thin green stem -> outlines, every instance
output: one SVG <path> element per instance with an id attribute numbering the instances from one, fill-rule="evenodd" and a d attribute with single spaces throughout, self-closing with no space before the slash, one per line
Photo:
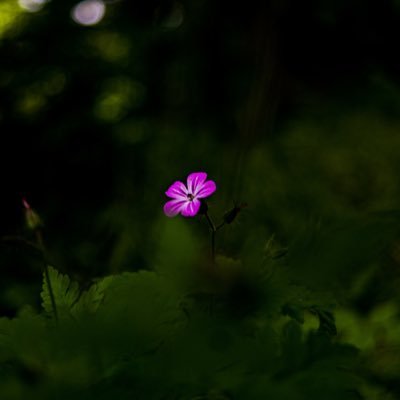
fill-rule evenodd
<path id="1" fill-rule="evenodd" d="M 207 211 L 205 214 L 205 218 L 206 217 L 208 224 L 209 222 L 210 227 L 212 231 L 216 231 L 216 228 Z"/>
<path id="2" fill-rule="evenodd" d="M 212 262 L 215 263 L 215 236 L 216 232 L 214 229 L 211 233 L 211 252 Z"/>
<path id="3" fill-rule="evenodd" d="M 223 222 L 219 225 L 216 227 L 216 231 L 217 231 L 225 225 L 225 221 Z"/>
<path id="4" fill-rule="evenodd" d="M 207 212 L 204 213 L 206 214 L 204 214 L 210 226 L 211 230 L 211 254 L 213 265 L 215 262 L 215 236 L 217 229 L 214 224 L 212 220 Z"/>
<path id="5" fill-rule="evenodd" d="M 40 230 L 36 228 L 35 234 L 36 232 L 36 238 L 38 245 L 42 252 L 44 264 L 44 270 L 46 283 L 48 288 L 52 307 L 56 323 L 58 323 L 58 314 L 55 299 L 54 294 L 51 283 L 48 265 L 47 260 L 46 251 L 44 245 L 43 238 Z"/>

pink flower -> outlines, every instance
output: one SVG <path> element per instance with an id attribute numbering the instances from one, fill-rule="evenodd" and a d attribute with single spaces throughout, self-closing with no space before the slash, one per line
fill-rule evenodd
<path id="1" fill-rule="evenodd" d="M 193 217 L 198 213 L 201 205 L 200 199 L 208 197 L 215 192 L 216 188 L 215 182 L 211 180 L 206 181 L 207 174 L 203 172 L 194 172 L 189 175 L 187 179 L 187 187 L 181 181 L 177 181 L 172 184 L 165 193 L 169 197 L 173 199 L 167 202 L 164 206 L 164 213 L 169 217 L 173 217 L 180 213 L 182 215 L 186 217 Z"/>

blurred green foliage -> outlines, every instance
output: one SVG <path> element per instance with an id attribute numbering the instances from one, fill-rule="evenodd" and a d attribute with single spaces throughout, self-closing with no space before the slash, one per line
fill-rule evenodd
<path id="1" fill-rule="evenodd" d="M 345 285 L 353 287 L 361 272 L 355 268 L 344 283 L 340 279 L 342 266 L 377 264 L 383 269 L 385 263 L 380 240 L 369 243 L 369 253 L 359 248 L 360 236 L 386 235 L 385 243 L 390 245 L 400 232 L 393 230 L 393 224 L 399 226 L 400 215 L 380 219 L 380 234 L 376 235 L 376 215 L 370 220 L 354 220 L 346 227 L 358 230 L 359 235 L 348 235 L 344 241 L 328 231 L 311 241 L 306 235 L 284 253 L 273 251 L 270 243 L 257 263 L 254 257 L 247 262 L 219 256 L 214 266 L 198 247 L 196 238 L 182 221 L 169 221 L 161 228 L 160 247 L 155 251 L 155 271 L 127 272 L 95 280 L 90 287 L 84 289 L 65 275 L 50 267 L 50 280 L 57 308 L 58 320 L 54 318 L 47 281 L 43 275 L 42 301 L 43 311 L 38 312 L 27 306 L 14 319 L 0 319 L 0 363 L 1 367 L 0 392 L 6 399 L 34 398 L 101 398 L 176 399 L 214 398 L 229 399 L 258 399 L 269 396 L 275 399 L 301 399 L 320 398 L 322 392 L 325 399 L 395 399 L 399 392 L 398 379 L 400 371 L 398 359 L 399 303 L 395 301 L 378 306 L 361 318 L 350 309 L 351 300 L 342 296 L 350 291 L 336 288 Z M 326 273 L 332 286 L 330 291 L 321 282 L 320 271 L 329 259 L 335 260 Z M 309 263 L 314 266 L 314 273 L 302 274 Z M 350 246 L 352 252 L 343 251 Z"/>
<path id="2" fill-rule="evenodd" d="M 105 1 L 106 16 L 94 26 L 82 26 L 72 20 L 71 11 L 79 0 L 48 1 L 29 11 L 14 0 L 0 2 L 0 169 L 2 173 L 2 205 L 0 209 L 0 312 L 8 317 L 0 318 L 0 398 L 5 400 L 58 398 L 171 400 L 334 399 L 393 400 L 400 397 L 400 323 L 399 160 L 400 96 L 397 43 L 400 14 L 399 1 L 254 0 L 239 4 L 227 1 L 195 0 Z M 209 230 L 203 217 L 167 219 L 162 212 L 165 191 L 174 180 L 184 180 L 189 172 L 202 170 L 217 182 L 217 191 L 209 203 L 209 211 L 218 225 L 233 206 L 247 203 L 232 223 L 218 231 L 216 266 L 209 262 Z M 45 261 L 33 233 L 24 227 L 22 197 L 26 197 L 43 220 L 47 252 Z M 56 323 L 47 283 L 41 281 L 44 261 L 48 262 L 59 319 Z"/>

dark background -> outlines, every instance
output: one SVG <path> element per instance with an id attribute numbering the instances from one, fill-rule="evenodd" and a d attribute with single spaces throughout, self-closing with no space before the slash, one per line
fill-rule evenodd
<path id="1" fill-rule="evenodd" d="M 76 1 L 51 1 L 36 13 L 23 12 L 11 0 L 3 3 L 0 13 L 12 17 L 8 29 L 3 29 L 0 38 L 0 62 L 1 202 L 0 217 L 2 280 L 3 287 L 23 281 L 40 285 L 41 274 L 35 252 L 20 241 L 32 239 L 24 224 L 21 200 L 25 196 L 45 222 L 44 236 L 51 263 L 80 281 L 120 271 L 154 268 L 152 254 L 157 245 L 159 226 L 166 219 L 162 212 L 165 189 L 176 179 L 184 180 L 191 171 L 206 171 L 219 187 L 210 205 L 216 220 L 237 201 L 249 203 L 239 221 L 218 237 L 218 252 L 235 256 L 255 237 L 264 243 L 272 233 L 284 243 L 305 226 L 334 218 L 396 208 L 399 200 L 400 147 L 399 114 L 399 51 L 400 4 L 397 0 L 361 1 L 208 1 L 108 1 L 106 15 L 98 25 L 87 27 L 76 24 L 69 15 Z M 5 302 L 4 311 L 10 312 L 26 300 L 25 293 Z M 200 242 L 207 228 L 196 219 Z"/>
<path id="2" fill-rule="evenodd" d="M 35 13 L 21 9 L 16 0 L 0 0 L 0 398 L 5 399 L 185 399 L 249 399 L 395 400 L 400 397 L 400 125 L 399 0 L 291 0 L 231 2 L 223 0 L 120 0 L 106 1 L 106 15 L 97 25 L 83 26 L 71 19 L 71 11 L 79 1 L 51 0 Z M 203 171 L 217 184 L 217 191 L 209 200 L 209 212 L 217 225 L 232 205 L 246 203 L 235 221 L 216 233 L 216 263 L 211 262 L 209 229 L 203 216 L 167 218 L 163 212 L 166 189 L 176 180 L 184 181 L 189 173 Z M 45 252 L 38 250 L 38 235 L 26 226 L 23 197 L 41 217 Z M 52 290 L 43 276 L 47 264 Z"/>

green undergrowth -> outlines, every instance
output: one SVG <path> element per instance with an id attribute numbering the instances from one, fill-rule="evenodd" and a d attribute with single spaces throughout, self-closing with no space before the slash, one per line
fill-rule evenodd
<path id="1" fill-rule="evenodd" d="M 155 264 L 154 270 L 140 270 L 107 276 L 93 281 L 92 285 L 84 290 L 66 274 L 49 266 L 50 280 L 56 306 L 54 311 L 47 282 L 43 279 L 41 312 L 26 305 L 14 319 L 0 318 L 0 399 L 61 399 L 212 400 L 304 399 L 345 400 L 350 399 L 390 400 L 398 398 L 400 373 L 399 300 L 387 288 L 391 303 L 382 298 L 372 299 L 371 309 L 360 316 L 354 304 L 382 277 L 382 270 L 394 268 L 393 254 L 398 236 L 400 215 L 396 213 L 383 213 L 311 228 L 283 246 L 271 237 L 262 248 L 245 250 L 241 260 L 219 255 L 213 265 L 196 241 L 185 221 L 170 221 L 160 232 L 159 247 L 152 256 Z M 392 275 L 394 285 L 399 275 Z"/>

